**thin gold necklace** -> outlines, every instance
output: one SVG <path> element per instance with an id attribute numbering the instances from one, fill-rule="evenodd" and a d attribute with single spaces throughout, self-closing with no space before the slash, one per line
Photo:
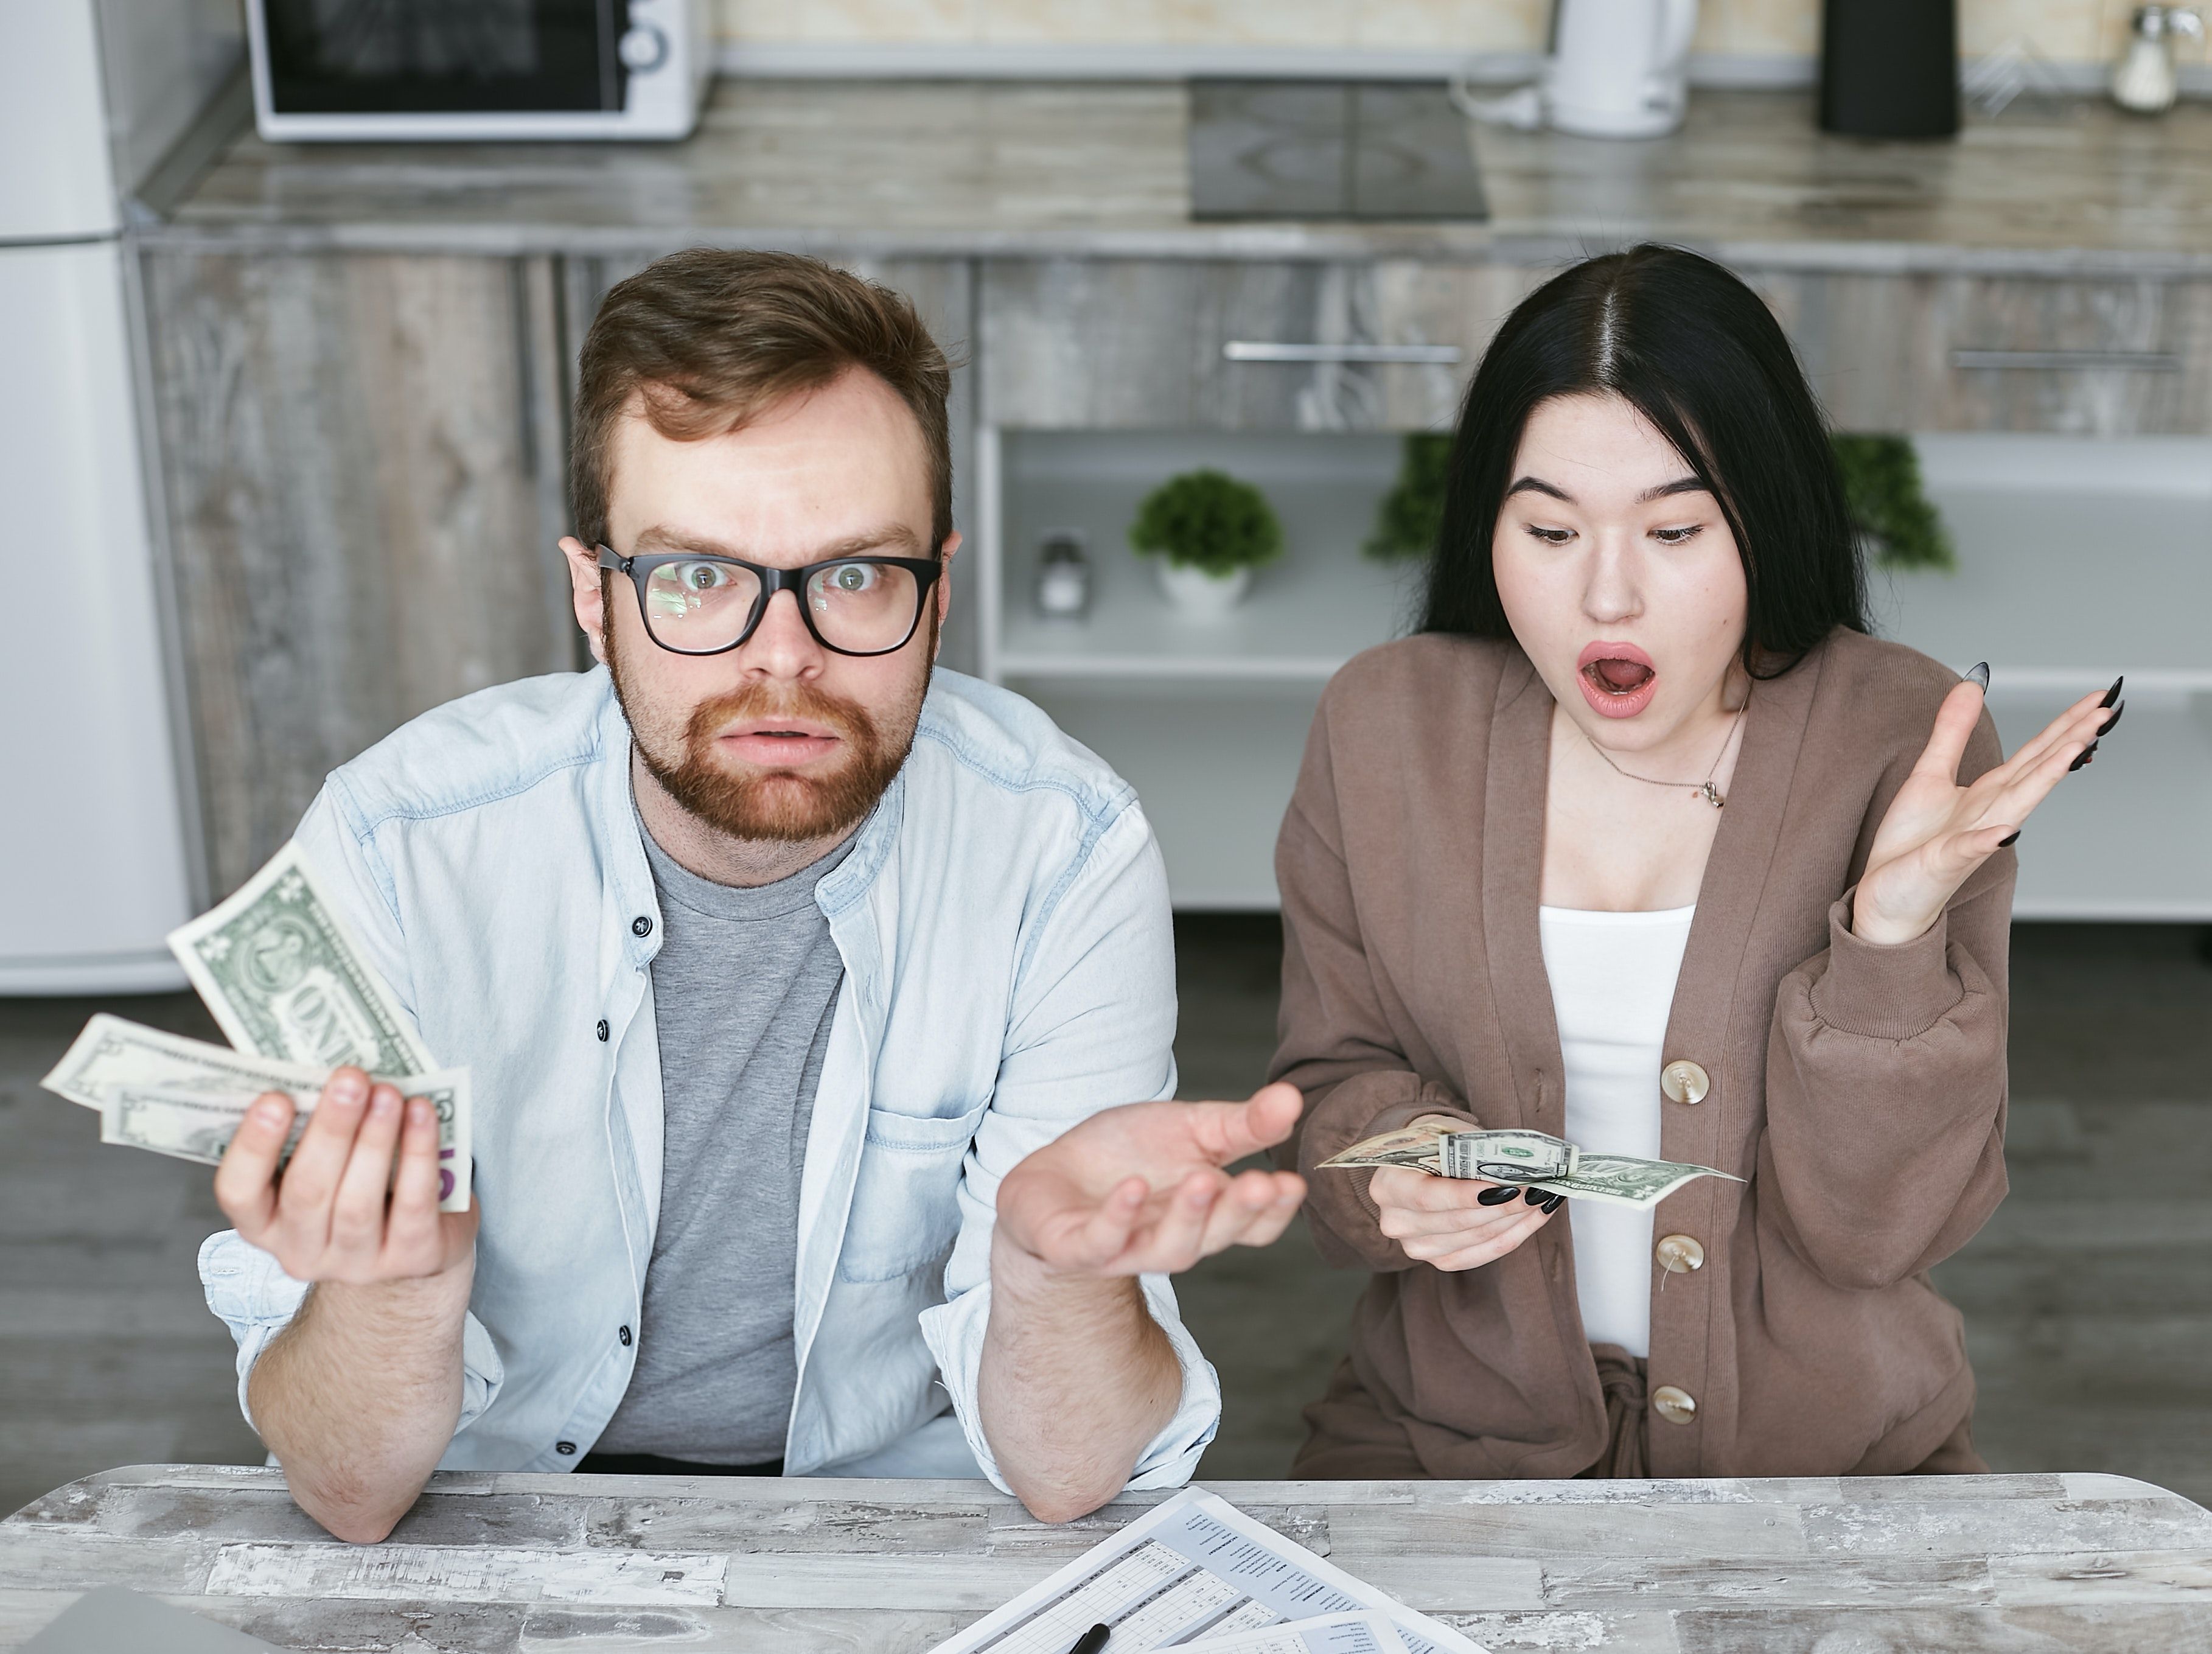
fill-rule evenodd
<path id="1" fill-rule="evenodd" d="M 1620 775 L 1647 784 L 1672 788 L 1686 788 L 1693 798 L 1703 800 L 1717 810 L 1723 808 L 1727 800 L 1712 779 L 1740 728 L 1748 702 L 1738 709 L 1705 780 L 1696 785 L 1656 780 L 1634 774 L 1621 768 L 1600 745 L 1584 733 L 1584 739 L 1601 758 Z"/>

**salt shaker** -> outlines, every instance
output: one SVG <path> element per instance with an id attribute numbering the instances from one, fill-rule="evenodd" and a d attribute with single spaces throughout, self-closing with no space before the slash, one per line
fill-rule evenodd
<path id="1" fill-rule="evenodd" d="M 2127 47 L 2112 75 L 2111 94 L 2120 106 L 2140 113 L 2160 113 L 2176 100 L 2178 85 L 2172 46 L 2174 35 L 2203 38 L 2202 15 L 2191 8 L 2160 3 L 2142 5 L 2134 14 Z"/>
<path id="2" fill-rule="evenodd" d="M 1080 618 L 1087 612 L 1091 595 L 1091 567 L 1085 553 L 1083 535 L 1073 530 L 1048 532 L 1042 541 L 1035 587 L 1035 602 L 1040 613 L 1052 618 Z"/>

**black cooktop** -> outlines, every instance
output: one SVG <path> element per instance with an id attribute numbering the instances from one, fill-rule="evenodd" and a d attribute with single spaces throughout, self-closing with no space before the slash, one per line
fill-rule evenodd
<path id="1" fill-rule="evenodd" d="M 1189 157 L 1194 219 L 1483 220 L 1488 214 L 1474 161 L 1470 126 L 1440 83 L 1203 79 L 1190 82 Z"/>

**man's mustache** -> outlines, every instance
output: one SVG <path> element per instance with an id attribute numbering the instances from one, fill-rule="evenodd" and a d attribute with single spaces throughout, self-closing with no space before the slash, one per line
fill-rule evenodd
<path id="1" fill-rule="evenodd" d="M 705 751 L 723 729 L 740 722 L 773 723 L 779 717 L 821 724 L 834 729 L 844 740 L 865 745 L 874 735 L 873 722 L 856 702 L 811 689 L 779 693 L 761 686 L 752 686 L 712 698 L 696 708 L 688 721 L 687 745 L 693 752 Z"/>

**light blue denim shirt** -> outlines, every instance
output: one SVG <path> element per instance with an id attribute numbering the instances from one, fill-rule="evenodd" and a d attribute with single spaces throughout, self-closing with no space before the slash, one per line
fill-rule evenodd
<path id="1" fill-rule="evenodd" d="M 817 896 L 845 968 L 805 1154 L 794 1286 L 798 1382 L 784 1455 L 788 1473 L 973 1474 L 968 1456 L 1004 1488 L 976 1411 L 977 1373 L 990 1303 L 989 1245 L 998 1182 L 1021 1158 L 1100 1108 L 1174 1094 L 1172 935 L 1164 870 L 1148 823 L 1129 787 L 1019 696 L 943 670 L 935 674 L 908 762 Z M 440 1062 L 473 1069 L 475 1183 L 483 1216 L 464 1343 L 465 1401 L 445 1469 L 563 1471 L 590 1450 L 629 1385 L 661 1179 L 662 1092 L 649 969 L 663 932 L 631 798 L 629 732 L 603 669 L 501 685 L 427 714 L 331 775 L 297 836 Z M 297 1310 L 306 1288 L 228 1231 L 205 1243 L 199 1262 L 209 1304 L 236 1337 L 241 1407 L 253 1361 Z M 1170 1487 L 1187 1481 L 1218 1424 L 1218 1383 L 1180 1320 L 1165 1277 L 1142 1286 L 1182 1366 L 1182 1404 L 1137 1465 L 1132 1487 Z"/>

